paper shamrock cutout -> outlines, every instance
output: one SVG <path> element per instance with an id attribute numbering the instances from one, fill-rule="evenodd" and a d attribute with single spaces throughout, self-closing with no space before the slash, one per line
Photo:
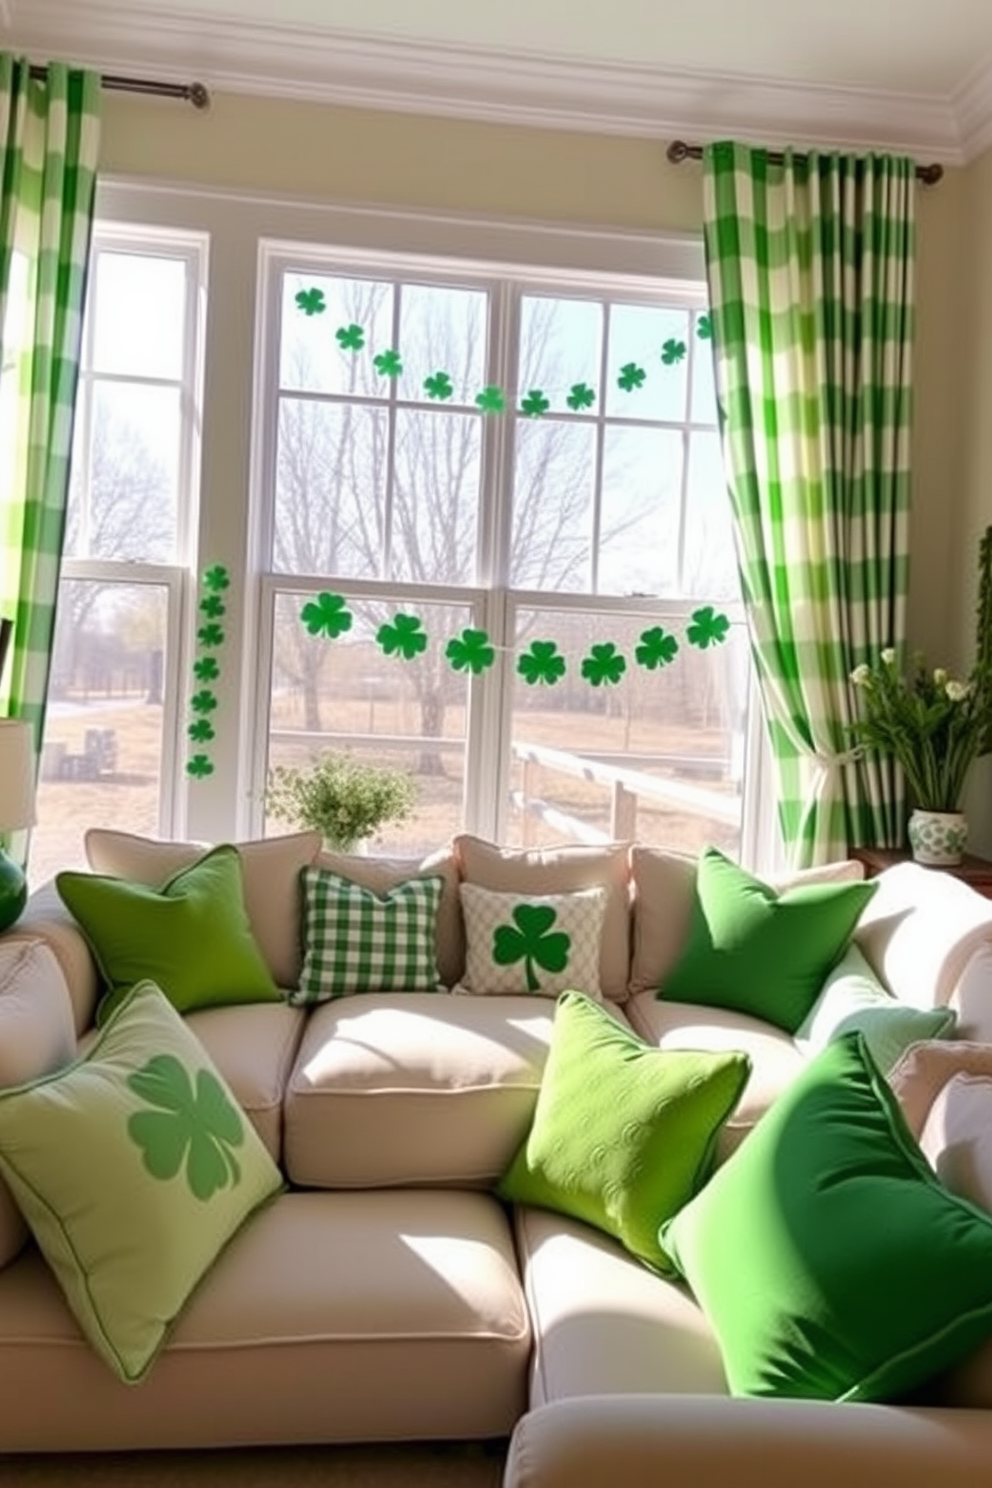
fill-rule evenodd
<path id="1" fill-rule="evenodd" d="M 394 616 L 393 624 L 384 623 L 378 630 L 376 640 L 386 655 L 396 654 L 408 661 L 426 650 L 428 642 L 427 636 L 423 631 L 420 617 L 399 613 Z"/>
<path id="2" fill-rule="evenodd" d="M 533 641 L 528 651 L 518 657 L 517 670 L 527 684 L 532 686 L 539 683 L 553 685 L 566 673 L 566 659 L 559 653 L 557 643 L 553 641 Z"/>
<path id="3" fill-rule="evenodd" d="M 538 417 L 547 412 L 550 407 L 549 401 L 541 389 L 533 389 L 521 400 L 520 409 L 523 414 L 529 417 Z"/>
<path id="4" fill-rule="evenodd" d="M 618 651 L 616 644 L 611 642 L 592 645 L 589 655 L 584 658 L 581 665 L 581 675 L 594 686 L 618 684 L 626 670 L 626 660 Z"/>
<path id="5" fill-rule="evenodd" d="M 403 371 L 402 361 L 399 352 L 395 350 L 388 350 L 377 355 L 373 359 L 373 364 L 380 375 L 390 378 L 397 378 Z"/>
<path id="6" fill-rule="evenodd" d="M 707 340 L 712 339 L 712 318 L 709 313 L 705 313 L 699 316 L 696 326 L 696 333 L 698 338 L 702 340 Z"/>
<path id="7" fill-rule="evenodd" d="M 324 292 L 320 289 L 315 287 L 308 290 L 300 290 L 295 297 L 295 303 L 308 317 L 323 313 L 326 309 Z"/>
<path id="8" fill-rule="evenodd" d="M 494 931 L 492 952 L 494 963 L 507 967 L 523 959 L 528 992 L 539 992 L 541 983 L 534 967 L 539 967 L 550 973 L 561 973 L 567 965 L 571 944 L 571 937 L 563 931 L 551 931 L 559 913 L 552 905 L 518 904 L 510 912 L 515 925 L 500 925 Z"/>
<path id="9" fill-rule="evenodd" d="M 730 628 L 730 621 L 725 615 L 716 613 L 712 606 L 706 606 L 693 612 L 686 634 L 688 640 L 692 645 L 706 650 L 710 644 L 720 644 L 725 640 Z"/>
<path id="10" fill-rule="evenodd" d="M 617 379 L 617 384 L 623 391 L 631 391 L 639 389 L 643 384 L 646 378 L 646 371 L 635 363 L 630 362 L 623 366 Z"/>
<path id="11" fill-rule="evenodd" d="M 191 697 L 190 704 L 193 711 L 199 714 L 205 714 L 216 710 L 218 703 L 214 693 L 206 689 L 202 689 Z"/>
<path id="12" fill-rule="evenodd" d="M 222 627 L 213 620 L 199 628 L 197 632 L 197 639 L 200 645 L 206 647 L 214 647 L 222 645 L 225 639 L 225 633 Z"/>
<path id="13" fill-rule="evenodd" d="M 363 349 L 365 342 L 365 333 L 362 327 L 353 323 L 345 327 L 339 328 L 335 334 L 337 340 L 342 350 L 357 352 Z"/>
<path id="14" fill-rule="evenodd" d="M 661 626 L 648 629 L 641 633 L 640 643 L 635 650 L 635 658 L 638 664 L 650 670 L 670 664 L 678 653 L 679 647 L 676 637 L 666 632 Z"/>
<path id="15" fill-rule="evenodd" d="M 454 670 L 468 670 L 477 675 L 495 663 L 495 648 L 490 643 L 488 633 L 484 630 L 465 628 L 460 637 L 451 639 L 445 649 L 445 654 Z"/>
<path id="16" fill-rule="evenodd" d="M 566 398 L 566 404 L 572 411 L 578 411 L 592 406 L 595 400 L 595 391 L 585 383 L 577 383 L 572 386 Z"/>
<path id="17" fill-rule="evenodd" d="M 216 738 L 216 732 L 212 723 L 206 718 L 201 717 L 190 723 L 187 728 L 188 737 L 195 743 L 208 743 Z"/>
<path id="18" fill-rule="evenodd" d="M 209 682 L 217 680 L 220 674 L 220 668 L 215 658 L 211 656 L 205 656 L 195 661 L 193 665 L 193 671 L 196 678 L 202 682 Z"/>
<path id="19" fill-rule="evenodd" d="M 315 601 L 310 601 L 305 604 L 300 612 L 300 617 L 311 635 L 325 635 L 330 639 L 335 639 L 352 628 L 353 616 L 347 608 L 345 599 L 337 593 L 321 592 Z"/>
<path id="20" fill-rule="evenodd" d="M 134 1112 L 127 1121 L 128 1136 L 140 1150 L 145 1168 L 156 1179 L 169 1182 L 182 1172 L 194 1197 L 206 1202 L 217 1190 L 240 1183 L 240 1169 L 231 1149 L 244 1144 L 243 1120 L 215 1075 L 207 1069 L 197 1069 L 194 1082 L 184 1065 L 173 1055 L 159 1053 L 126 1079 L 129 1088 L 151 1109 Z"/>
<path id="21" fill-rule="evenodd" d="M 202 583 L 206 589 L 216 592 L 226 590 L 230 585 L 230 578 L 226 567 L 220 564 L 216 564 L 207 568 L 203 575 Z"/>
<path id="22" fill-rule="evenodd" d="M 454 393 L 454 388 L 449 374 L 443 371 L 439 371 L 424 380 L 423 388 L 430 399 L 443 401 L 451 399 Z"/>
<path id="23" fill-rule="evenodd" d="M 483 389 L 475 398 L 475 403 L 485 414 L 496 414 L 504 412 L 506 404 L 505 396 L 501 388 L 493 384 Z"/>
<path id="24" fill-rule="evenodd" d="M 214 773 L 214 765 L 207 755 L 198 752 L 188 760 L 186 767 L 187 774 L 194 778 L 204 778 Z"/>
<path id="25" fill-rule="evenodd" d="M 686 356 L 687 348 L 685 342 L 674 338 L 670 338 L 664 342 L 661 353 L 661 360 L 664 365 L 670 366 L 679 362 Z"/>
<path id="26" fill-rule="evenodd" d="M 202 614 L 212 619 L 221 618 L 226 612 L 226 606 L 218 594 L 208 594 L 200 600 L 198 608 Z"/>

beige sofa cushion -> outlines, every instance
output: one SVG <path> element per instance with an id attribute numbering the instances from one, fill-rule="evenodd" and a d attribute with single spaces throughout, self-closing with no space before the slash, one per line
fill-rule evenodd
<path id="1" fill-rule="evenodd" d="M 72 1017 L 77 1038 L 92 1026 L 98 1001 L 104 989 L 89 943 L 80 926 L 62 901 L 52 879 L 32 892 L 27 907 L 15 926 L 17 936 L 41 940 L 52 951 L 61 970 L 71 1003 Z"/>
<path id="2" fill-rule="evenodd" d="M 578 1221 L 534 1208 L 520 1207 L 514 1215 L 515 1236 L 535 1338 L 529 1398 L 533 1407 L 571 1396 L 646 1391 L 664 1394 L 727 1393 L 719 1346 L 700 1308 L 682 1283 L 665 1280 L 631 1257 L 618 1242 Z"/>
<path id="3" fill-rule="evenodd" d="M 675 965 L 683 948 L 690 923 L 696 877 L 696 858 L 634 844 L 630 853 L 632 901 L 632 947 L 629 991 L 631 996 L 658 988 Z M 769 876 L 765 881 L 780 892 L 795 885 L 859 881 L 864 877 L 863 865 L 853 859 L 782 875 Z"/>
<path id="4" fill-rule="evenodd" d="M 194 1011 L 185 1019 L 230 1087 L 273 1159 L 281 1164 L 282 1152 L 283 1103 L 286 1086 L 306 1021 L 305 1010 L 280 1003 L 235 1005 Z"/>
<path id="5" fill-rule="evenodd" d="M 316 866 L 329 870 L 379 894 L 385 894 L 397 884 L 409 878 L 440 875 L 444 881 L 435 927 L 436 957 L 439 974 L 445 987 L 452 987 L 463 975 L 465 960 L 465 941 L 458 891 L 458 872 L 451 844 L 422 858 L 391 858 L 333 853 L 323 849 L 316 858 Z"/>
<path id="6" fill-rule="evenodd" d="M 302 900 L 299 871 L 314 860 L 321 843 L 319 832 L 305 832 L 237 844 L 243 875 L 245 906 L 251 930 L 277 984 L 285 989 L 298 983 L 302 956 L 300 937 Z M 159 841 L 108 829 L 90 828 L 83 839 L 90 870 L 157 887 L 203 855 L 209 845 L 187 842 Z"/>
<path id="7" fill-rule="evenodd" d="M 61 969 L 53 951 L 45 943 L 14 934 L 0 941 L 0 1089 L 20 1085 L 64 1066 L 74 1057 L 76 1044 L 71 1003 Z M 27 1228 L 6 1184 L 0 1178 L 0 1268 L 19 1253 L 27 1237 Z"/>
<path id="8" fill-rule="evenodd" d="M 50 1271 L 31 1248 L 0 1274 L 0 1451 L 75 1451 L 387 1440 L 482 1438 L 506 1436 L 526 1405 L 526 1375 L 531 1336 L 508 1220 L 492 1197 L 478 1193 L 385 1191 L 359 1194 L 284 1193 L 252 1217 L 195 1291 L 150 1374 L 138 1389 L 121 1386 L 82 1339 Z"/>
<path id="9" fill-rule="evenodd" d="M 600 960 L 600 981 L 603 997 L 622 1002 L 626 999 L 629 974 L 630 903 L 628 862 L 629 844 L 621 842 L 601 846 L 567 845 L 559 848 L 531 849 L 502 848 L 466 833 L 454 837 L 455 856 L 461 880 L 494 891 L 534 895 L 554 895 L 602 887 L 608 892 L 603 921 Z"/>
<path id="10" fill-rule="evenodd" d="M 789 1084 L 806 1062 L 791 1036 L 760 1020 L 739 1012 L 659 999 L 651 992 L 644 992 L 630 999 L 623 1009 L 632 1026 L 647 1042 L 666 1049 L 742 1050 L 751 1057 L 752 1071 L 739 1103 L 719 1134 L 716 1147 L 717 1162 L 723 1161 L 736 1148 L 784 1088 Z"/>
<path id="11" fill-rule="evenodd" d="M 898 1098 L 908 1127 L 915 1139 L 920 1139 L 935 1099 L 943 1087 L 958 1074 L 968 1074 L 992 1079 L 992 1044 L 963 1040 L 929 1040 L 916 1043 L 909 1048 L 888 1075 L 888 1081 Z"/>
<path id="12" fill-rule="evenodd" d="M 502 1173 L 525 1135 L 531 1120 L 551 1037 L 555 1002 L 527 997 L 469 998 L 442 993 L 364 994 L 322 1005 L 311 1013 L 287 1088 L 284 1122 L 285 1169 L 291 1181 L 304 1186 L 351 1188 L 385 1185 L 488 1185 Z"/>

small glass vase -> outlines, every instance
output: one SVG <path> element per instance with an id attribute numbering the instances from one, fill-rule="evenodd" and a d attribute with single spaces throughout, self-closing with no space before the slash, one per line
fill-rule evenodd
<path id="1" fill-rule="evenodd" d="M 959 811 L 949 812 L 933 811 L 916 808 L 911 813 L 908 824 L 908 835 L 914 861 L 926 866 L 941 867 L 952 867 L 960 864 L 964 855 L 968 832 L 968 825 L 964 813 Z"/>

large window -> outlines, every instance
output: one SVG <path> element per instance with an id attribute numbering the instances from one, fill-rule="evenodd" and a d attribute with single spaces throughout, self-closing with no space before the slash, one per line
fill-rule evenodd
<path id="1" fill-rule="evenodd" d="M 256 828 L 281 829 L 264 818 L 264 782 L 271 765 L 303 762 L 320 749 L 342 749 L 408 770 L 417 787 L 413 820 L 385 833 L 386 846 L 408 852 L 436 845 L 461 825 L 507 842 L 538 843 L 629 835 L 693 852 L 708 841 L 739 850 L 748 660 L 718 440 L 706 309 L 701 286 L 473 270 L 432 260 L 346 260 L 267 245 L 262 254 L 262 356 L 257 401 L 259 433 L 254 512 L 259 581 L 253 798 Z"/>
<path id="2" fill-rule="evenodd" d="M 38 823 L 31 840 L 31 879 L 41 881 L 61 866 L 83 863 L 83 834 L 89 825 L 116 826 L 135 832 L 169 835 L 181 822 L 179 672 L 196 521 L 203 291 L 207 264 L 203 236 L 98 230 L 92 248 L 64 552 L 38 796 Z"/>

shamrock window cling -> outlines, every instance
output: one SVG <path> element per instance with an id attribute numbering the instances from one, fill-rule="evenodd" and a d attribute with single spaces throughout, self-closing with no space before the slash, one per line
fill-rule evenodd
<path id="1" fill-rule="evenodd" d="M 222 565 L 215 564 L 208 567 L 202 575 L 198 612 L 202 618 L 197 630 L 197 643 L 200 653 L 194 661 L 192 669 L 196 687 L 189 700 L 191 719 L 187 726 L 187 736 L 194 749 L 186 763 L 186 774 L 195 780 L 203 780 L 214 772 L 214 762 L 204 747 L 216 739 L 216 726 L 212 718 L 218 707 L 218 699 L 212 685 L 219 680 L 221 673 L 220 665 L 214 653 L 224 645 L 227 634 L 221 622 L 227 611 L 223 595 L 230 585 L 229 571 Z"/>

